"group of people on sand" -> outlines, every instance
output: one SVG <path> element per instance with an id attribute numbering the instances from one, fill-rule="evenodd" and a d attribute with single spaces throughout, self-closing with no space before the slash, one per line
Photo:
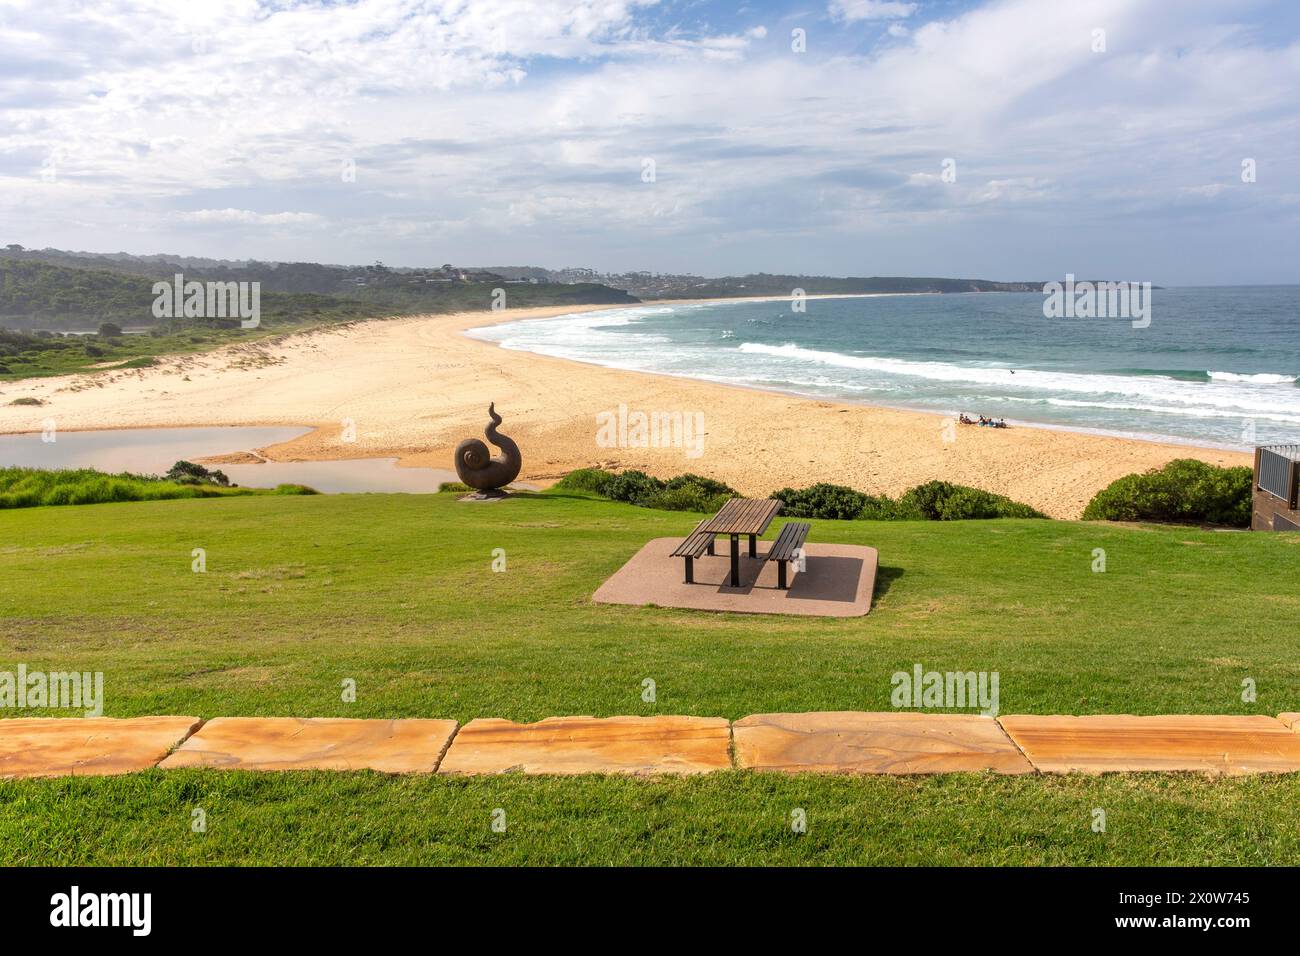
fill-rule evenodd
<path id="1" fill-rule="evenodd" d="M 971 418 L 963 413 L 958 417 L 961 424 L 976 425 L 984 427 L 1001 428 L 1007 428 L 1008 426 L 1004 419 L 999 419 L 995 420 L 981 415 L 976 419 Z"/>

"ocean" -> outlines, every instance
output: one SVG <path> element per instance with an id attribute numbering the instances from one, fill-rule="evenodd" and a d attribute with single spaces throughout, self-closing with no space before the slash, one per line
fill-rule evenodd
<path id="1" fill-rule="evenodd" d="M 627 307 L 509 323 L 473 330 L 474 336 L 503 346 L 618 368 L 670 374 L 862 404 L 1006 419 L 1012 426 L 1047 426 L 1233 448 L 1300 439 L 1300 286 L 1174 288 L 1152 290 L 1150 324 L 1143 329 L 1122 318 L 1045 318 L 1041 293 L 985 293 L 808 299 L 801 314 L 785 299 Z"/>

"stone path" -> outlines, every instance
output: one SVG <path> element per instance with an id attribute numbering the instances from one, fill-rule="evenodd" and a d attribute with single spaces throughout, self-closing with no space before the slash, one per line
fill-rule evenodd
<path id="1" fill-rule="evenodd" d="M 216 718 L 208 722 L 161 763 L 161 768 L 200 767 L 257 770 L 290 770 L 294 769 L 347 770 L 370 769 L 387 773 L 434 772 L 458 726 L 455 720 L 366 720 L 323 718 Z"/>
<path id="2" fill-rule="evenodd" d="M 457 734 L 438 772 L 445 774 L 487 774 L 517 771 L 529 774 L 619 773 L 626 774 L 695 774 L 731 768 L 729 722 L 722 718 L 668 716 L 664 717 L 553 717 L 528 725 L 497 719 L 473 719 Z"/>
<path id="3" fill-rule="evenodd" d="M 1124 771 L 1205 771 L 1230 774 L 1300 770 L 1300 735 L 1282 722 L 1266 716 L 1215 716 L 1181 715 L 1136 717 L 1130 716 L 1007 716 L 999 718 L 1003 727 L 1038 770 L 1054 773 Z"/>
<path id="4" fill-rule="evenodd" d="M 751 715 L 731 723 L 723 718 L 680 716 L 632 717 L 554 717 L 526 725 L 500 719 L 475 719 L 457 731 L 456 721 L 432 719 L 363 720 L 332 718 L 215 718 L 205 723 L 194 717 L 0 719 L 0 778 L 120 774 L 152 768 L 372 770 L 389 773 L 492 774 L 696 774 L 736 768 L 760 771 L 860 774 L 926 774 L 985 770 L 1001 774 L 1136 771 L 1193 771 L 1223 774 L 1300 771 L 1300 712 L 1269 716 L 1057 716 L 1011 715 L 995 718 L 969 714 L 894 711 Z"/>
<path id="5" fill-rule="evenodd" d="M 963 714 L 927 714 L 904 711 L 884 713 L 838 712 L 752 715 L 733 724 L 737 767 L 795 772 L 922 774 L 988 770 L 1011 774 L 1033 772 L 1033 768 L 992 717 Z"/>
<path id="6" fill-rule="evenodd" d="M 197 717 L 148 717 L 124 719 L 102 718 L 21 718 L 0 720 L 0 778 L 81 775 L 111 775 L 147 769 L 159 763 L 173 747 L 185 740 L 202 723 Z"/>

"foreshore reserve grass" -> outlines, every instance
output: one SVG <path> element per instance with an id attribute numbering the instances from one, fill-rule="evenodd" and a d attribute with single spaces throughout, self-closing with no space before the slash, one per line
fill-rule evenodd
<path id="1" fill-rule="evenodd" d="M 0 669 L 103 671 L 106 716 L 161 714 L 541 719 L 555 714 L 693 714 L 736 718 L 761 711 L 890 710 L 891 673 L 909 669 L 999 671 L 1001 713 L 1276 713 L 1300 708 L 1300 536 L 1036 520 L 921 522 L 814 521 L 810 540 L 874 545 L 881 553 L 873 612 L 861 619 L 757 617 L 592 604 L 590 594 L 651 537 L 686 534 L 698 518 L 552 491 L 482 506 L 444 495 L 257 496 L 24 509 L 0 513 Z M 907 780 L 726 773 L 697 780 L 389 778 L 374 774 L 151 772 L 115 778 L 0 783 L 0 862 L 969 863 L 1300 863 L 1293 809 L 1300 791 L 1298 776 L 1217 780 L 1185 775 L 1010 779 L 970 775 Z M 214 823 L 202 837 L 189 831 L 189 807 L 204 806 Z M 513 808 L 505 838 L 491 832 L 489 813 L 496 806 Z M 787 821 L 792 807 L 808 809 L 809 834 L 795 839 Z M 1092 834 L 1089 813 L 1107 808 L 1108 833 Z M 191 570 L 195 547 L 206 550 L 206 574 Z M 641 700 L 646 677 L 656 681 L 657 702 Z M 356 680 L 356 703 L 341 699 L 345 679 Z M 1246 677 L 1258 688 L 1255 703 L 1241 700 Z M 506 571 L 493 572 L 494 549 L 504 551 Z M 74 716 L 50 709 L 21 715 Z"/>
<path id="2" fill-rule="evenodd" d="M 532 777 L 453 778 L 356 772 L 151 771 L 119 777 L 0 782 L 0 865 L 959 865 L 1294 865 L 1300 858 L 1300 831 L 1294 821 L 1300 775 L 1215 779 L 1191 775 L 1113 775 L 1102 777 L 1000 777 L 964 774 L 912 778 L 808 776 L 733 771 L 692 778 Z M 1092 832 L 1093 808 L 1106 809 L 1106 832 Z M 793 832 L 791 812 L 805 810 L 806 833 Z M 206 833 L 191 830 L 195 808 L 205 812 Z M 496 809 L 505 810 L 505 833 L 490 829 Z"/>

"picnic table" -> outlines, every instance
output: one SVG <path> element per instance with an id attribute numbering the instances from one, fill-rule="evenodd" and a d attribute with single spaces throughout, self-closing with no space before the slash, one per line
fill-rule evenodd
<path id="1" fill-rule="evenodd" d="M 739 570 L 740 552 L 739 537 L 747 534 L 749 541 L 749 558 L 757 557 L 756 538 L 764 533 L 781 508 L 782 502 L 774 499 L 753 499 L 733 498 L 726 502 L 716 515 L 701 525 L 699 531 L 709 535 L 724 534 L 731 538 L 730 586 L 740 587 L 740 574 Z"/>

